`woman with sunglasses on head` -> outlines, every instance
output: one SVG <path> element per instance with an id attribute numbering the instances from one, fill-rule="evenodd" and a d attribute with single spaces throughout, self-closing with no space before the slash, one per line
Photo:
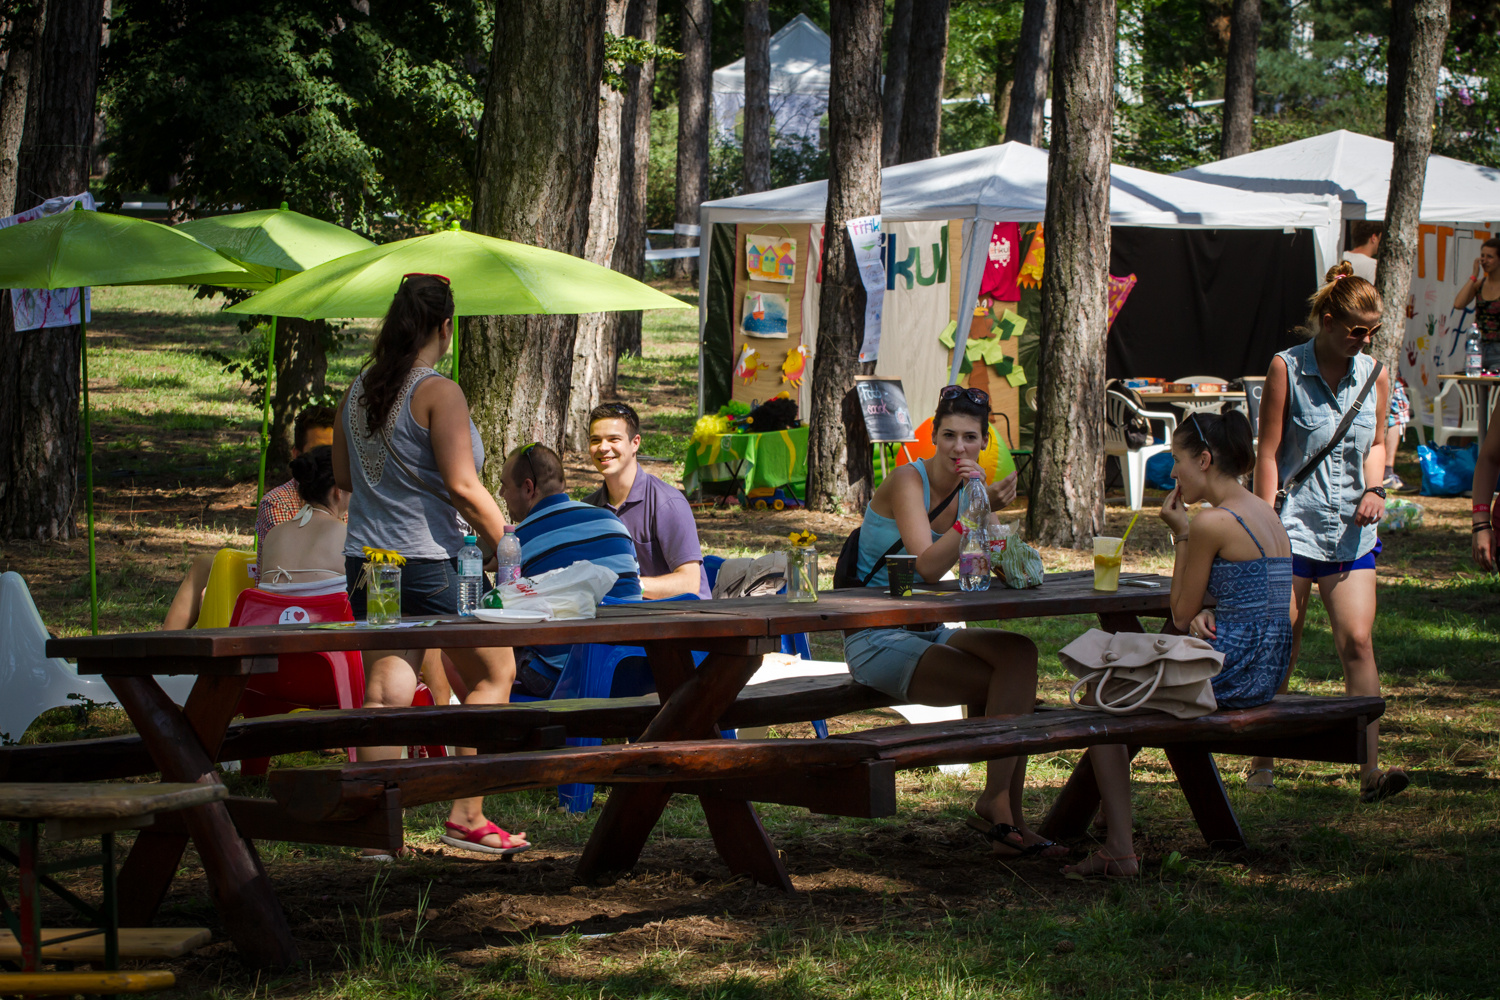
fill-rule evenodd
<path id="1" fill-rule="evenodd" d="M 403 278 L 373 344 L 371 354 L 339 406 L 334 432 L 334 472 L 338 488 L 352 492 L 344 557 L 350 595 L 357 618 L 365 615 L 367 590 L 360 586 L 366 547 L 397 552 L 406 559 L 401 574 L 402 615 L 453 615 L 457 608 L 458 579 L 456 557 L 471 526 L 487 559 L 493 554 L 505 526 L 501 510 L 479 478 L 485 454 L 461 388 L 434 368 L 452 344 L 455 304 L 447 277 L 410 273 Z M 466 705 L 507 703 L 516 672 L 513 654 L 507 647 L 446 650 L 467 690 Z M 411 706 L 424 653 L 418 649 L 369 652 L 365 657 L 365 707 Z M 523 834 L 510 834 L 484 818 L 482 797 L 454 800 L 443 842 L 458 848 L 496 856 L 528 848 Z M 397 747 L 372 747 L 359 749 L 359 760 L 393 759 L 401 754 Z M 389 859 L 387 855 L 367 851 L 365 857 Z M 473 748 L 458 748 L 459 754 L 473 754 Z"/>
<path id="2" fill-rule="evenodd" d="M 957 562 L 963 525 L 958 521 L 960 484 L 984 474 L 977 460 L 989 440 L 989 395 L 978 389 L 949 386 L 942 390 L 933 421 L 934 456 L 899 467 L 876 490 L 866 510 L 860 531 L 855 582 L 870 586 L 888 586 L 885 558 L 891 552 L 915 556 L 916 575 L 928 583 L 940 580 Z M 1037 677 L 1037 649 L 1030 639 L 1003 630 L 938 628 L 932 629 L 874 628 L 845 632 L 846 659 L 852 679 L 910 703 L 944 706 L 967 704 L 970 716 L 1016 716 L 1033 712 Z M 1062 856 L 1067 849 L 1041 837 L 1025 825 L 1021 812 L 1025 758 L 1005 758 L 988 763 L 986 784 L 968 824 L 984 833 L 999 857 Z M 1015 500 L 1015 474 L 987 486 L 992 509 L 1001 509 Z"/>
<path id="3" fill-rule="evenodd" d="M 1344 262 L 1329 270 L 1326 283 L 1312 296 L 1308 326 L 1312 339 L 1275 356 L 1269 369 L 1259 414 L 1260 436 L 1254 492 L 1275 507 L 1281 496 L 1280 517 L 1291 539 L 1293 555 L 1293 666 L 1297 660 L 1309 595 L 1315 582 L 1328 614 L 1349 695 L 1379 696 L 1380 688 L 1372 640 L 1376 608 L 1376 557 L 1381 549 L 1376 530 L 1385 510 L 1384 447 L 1379 434 L 1389 407 L 1390 375 L 1365 352 L 1380 329 L 1381 297 Z M 1402 791 L 1410 781 L 1403 770 L 1378 768 L 1378 726 L 1367 727 L 1368 757 L 1360 772 L 1361 800 L 1371 803 Z M 1264 790 L 1273 786 L 1272 760 L 1256 757 L 1246 785 Z M 1341 424 L 1351 411 L 1354 416 L 1341 434 Z"/>

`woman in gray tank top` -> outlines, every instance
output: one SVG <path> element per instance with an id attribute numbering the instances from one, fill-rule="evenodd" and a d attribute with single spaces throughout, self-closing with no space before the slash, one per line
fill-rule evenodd
<path id="1" fill-rule="evenodd" d="M 340 404 L 334 435 L 334 469 L 338 486 L 352 493 L 344 558 L 355 616 L 364 616 L 367 593 L 356 585 L 363 568 L 365 547 L 393 550 L 405 557 L 401 585 L 402 614 L 454 614 L 457 606 L 457 554 L 471 525 L 488 560 L 503 532 L 504 516 L 478 476 L 485 454 L 460 387 L 433 369 L 452 343 L 454 303 L 447 277 L 409 273 L 401 282 L 365 365 Z M 507 647 L 445 650 L 468 690 L 465 704 L 507 703 L 515 674 L 514 654 Z M 365 656 L 365 707 L 400 707 L 412 705 L 423 650 L 372 651 Z M 484 818 L 482 797 L 454 800 L 443 842 L 458 848 L 487 854 L 511 854 L 529 847 L 522 834 L 510 834 Z M 361 761 L 396 758 L 399 747 L 359 748 Z M 458 754 L 473 754 L 473 748 L 458 748 Z"/>

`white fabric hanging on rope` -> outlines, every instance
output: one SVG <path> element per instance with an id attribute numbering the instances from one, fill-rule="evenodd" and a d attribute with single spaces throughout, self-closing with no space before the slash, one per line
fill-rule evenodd
<path id="1" fill-rule="evenodd" d="M 44 328 L 72 326 L 91 319 L 89 289 L 85 287 L 56 289 L 11 289 L 11 301 L 15 331 L 23 331 Z M 97 209 L 92 193 L 85 192 L 79 195 L 55 197 L 21 213 L 0 219 L 0 229 L 74 209 L 75 202 L 91 212 Z"/>

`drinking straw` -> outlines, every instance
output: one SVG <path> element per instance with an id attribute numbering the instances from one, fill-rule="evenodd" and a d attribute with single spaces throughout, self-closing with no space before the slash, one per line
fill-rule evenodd
<path id="1" fill-rule="evenodd" d="M 1116 556 L 1122 556 L 1123 551 L 1123 547 L 1128 536 L 1136 521 L 1139 516 L 1141 511 L 1138 509 L 1130 521 L 1117 549 Z"/>

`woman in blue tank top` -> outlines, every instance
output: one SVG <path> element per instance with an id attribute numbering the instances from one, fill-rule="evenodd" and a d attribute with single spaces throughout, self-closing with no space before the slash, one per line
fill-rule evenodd
<path id="1" fill-rule="evenodd" d="M 845 649 L 849 671 L 856 681 L 912 703 L 941 706 L 967 704 L 970 717 L 1030 715 L 1034 708 L 1037 673 L 1037 649 L 1027 637 L 997 630 L 937 628 L 933 629 L 873 628 L 846 632 Z M 972 476 L 984 476 L 977 460 L 987 443 L 989 431 L 989 396 L 981 390 L 950 386 L 943 390 L 933 420 L 934 456 L 901 467 L 883 481 L 867 508 L 861 529 L 857 574 L 873 586 L 887 584 L 882 558 L 892 547 L 916 557 L 916 574 L 929 583 L 941 579 L 957 562 L 959 545 L 957 486 Z M 989 762 L 986 783 L 969 823 L 992 843 L 992 852 L 1001 857 L 1064 855 L 1066 849 L 1041 837 L 1024 824 L 1021 811 L 1026 759 L 1006 758 Z M 992 509 L 1000 509 L 1015 500 L 1015 475 L 988 486 Z M 929 520 L 929 514 L 945 497 L 948 501 Z"/>
<path id="2" fill-rule="evenodd" d="M 1175 557 L 1170 603 L 1175 627 L 1209 641 L 1224 657 L 1224 666 L 1212 682 L 1218 708 L 1246 708 L 1270 702 L 1289 670 L 1291 657 L 1292 544 L 1273 509 L 1243 486 L 1239 479 L 1254 466 L 1255 446 L 1247 417 L 1227 405 L 1222 415 L 1194 414 L 1176 430 L 1172 442 L 1174 489 L 1164 501 L 1159 517 L 1171 528 Z M 1133 844 L 1128 751 L 1123 745 L 1095 746 L 1088 752 L 1099 787 L 1107 833 L 1105 847 L 1079 864 L 1063 868 L 1065 874 L 1087 877 L 1134 877 L 1140 870 Z M 1189 520 L 1188 508 L 1202 500 L 1212 505 Z M 1205 595 L 1216 599 L 1213 610 L 1205 609 Z"/>

